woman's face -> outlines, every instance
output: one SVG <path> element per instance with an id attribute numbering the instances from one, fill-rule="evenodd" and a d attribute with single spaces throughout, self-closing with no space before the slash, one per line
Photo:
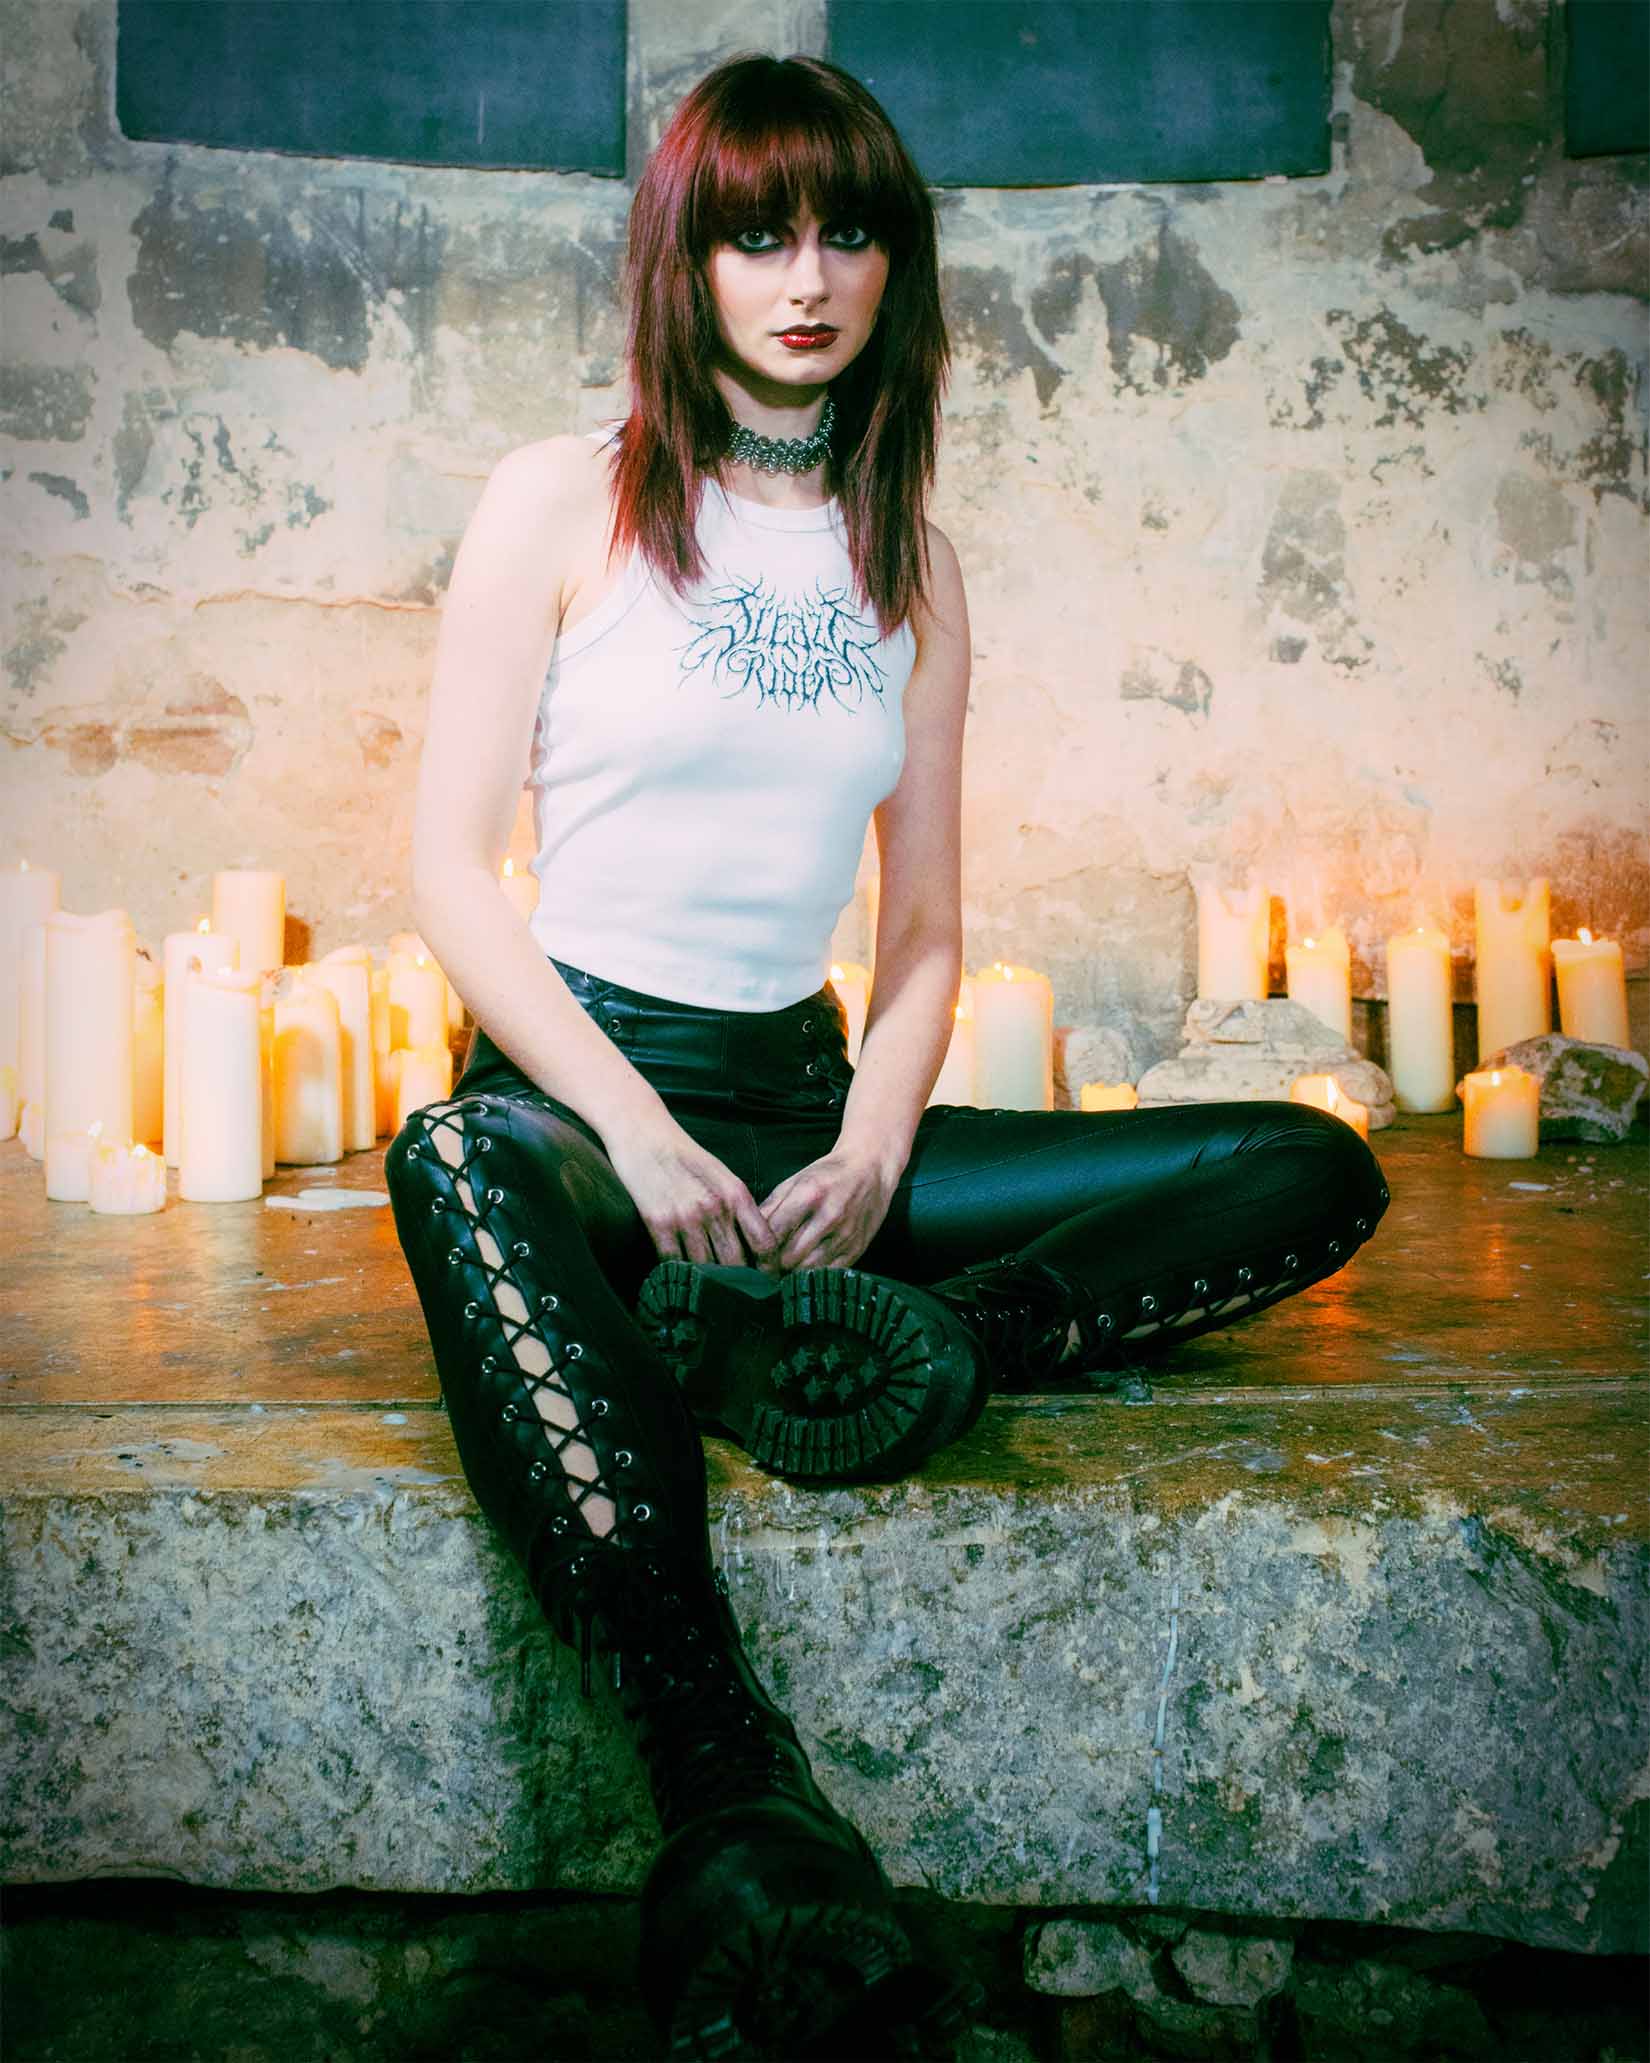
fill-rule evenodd
<path id="1" fill-rule="evenodd" d="M 786 224 L 754 225 L 712 251 L 707 275 L 729 371 L 745 371 L 778 388 L 821 385 L 835 378 L 859 355 L 870 334 L 889 273 L 888 255 L 861 226 L 851 222 L 822 222 L 805 210 Z"/>

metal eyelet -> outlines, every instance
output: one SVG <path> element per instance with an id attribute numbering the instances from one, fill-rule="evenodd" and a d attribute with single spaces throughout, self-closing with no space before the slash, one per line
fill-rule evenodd
<path id="1" fill-rule="evenodd" d="M 529 1480 L 536 1483 L 543 1480 L 550 1472 L 550 1464 L 542 1459 L 533 1461 L 527 1472 Z"/>
<path id="2" fill-rule="evenodd" d="M 1246 1266 L 1240 1266 L 1236 1272 L 1236 1280 L 1241 1283 L 1246 1283 L 1252 1280 L 1252 1269 Z"/>
<path id="3" fill-rule="evenodd" d="M 651 1518 L 652 1514 L 651 1506 L 644 1502 L 639 1502 L 632 1507 L 632 1518 L 638 1522 L 646 1522 Z"/>
<path id="4" fill-rule="evenodd" d="M 449 1250 L 447 1257 L 449 1265 L 458 1265 L 462 1263 L 465 1257 L 461 1248 L 455 1247 Z"/>
<path id="5" fill-rule="evenodd" d="M 467 1113 L 479 1115 L 486 1113 L 487 1105 L 484 1100 L 478 1099 L 466 1102 L 464 1108 Z"/>
<path id="6" fill-rule="evenodd" d="M 581 1343 L 574 1341 L 566 1345 L 564 1352 L 567 1359 L 574 1360 L 582 1358 L 585 1350 Z M 605 1401 L 601 1407 L 606 1410 Z"/>
<path id="7" fill-rule="evenodd" d="M 513 1256 L 517 1258 L 526 1258 L 530 1255 L 531 1249 L 528 1242 L 524 1240 L 519 1240 L 513 1243 L 511 1250 Z"/>
<path id="8" fill-rule="evenodd" d="M 1200 1296 L 1207 1295 L 1209 1288 L 1209 1284 L 1206 1278 L 1196 1278 L 1193 1284 L 1194 1295 Z"/>
<path id="9" fill-rule="evenodd" d="M 421 1147 L 419 1143 L 415 1142 L 409 1144 L 406 1150 L 406 1157 L 410 1159 L 418 1159 L 421 1154 Z"/>
<path id="10" fill-rule="evenodd" d="M 599 1417 L 606 1416 L 610 1408 L 609 1401 L 601 1397 L 595 1397 L 591 1402 L 590 1408 L 592 1416 Z"/>
<path id="11" fill-rule="evenodd" d="M 1107 1313 L 1101 1313 L 1096 1316 L 1095 1323 L 1098 1331 L 1102 1333 L 1108 1332 L 1113 1329 L 1115 1322 L 1112 1316 Z"/>
<path id="12" fill-rule="evenodd" d="M 558 1536 L 565 1536 L 570 1528 L 570 1522 L 565 1515 L 558 1515 L 551 1519 L 551 1533 Z M 534 1466 L 547 1466 L 547 1464 L 539 1463 Z"/>
<path id="13" fill-rule="evenodd" d="M 538 1309 L 543 1312 L 548 1312 L 559 1308 L 559 1299 L 554 1293 L 546 1292 L 539 1297 Z"/>
<path id="14" fill-rule="evenodd" d="M 504 1193 L 502 1189 L 497 1187 L 489 1187 L 485 1193 L 487 1203 L 496 1205 L 504 1201 Z"/>
<path id="15" fill-rule="evenodd" d="M 1328 1241 L 1328 1251 L 1330 1255 L 1338 1255 L 1341 1251 L 1341 1242 L 1334 1240 Z"/>
<path id="16" fill-rule="evenodd" d="M 467 1319 L 474 1320 L 480 1313 L 481 1306 L 476 1301 L 472 1300 L 466 1303 L 463 1308 L 463 1316 Z"/>
<path id="17" fill-rule="evenodd" d="M 516 1422 L 520 1415 L 518 1407 L 515 1403 L 511 1402 L 506 1404 L 500 1409 L 499 1416 L 501 1421 L 507 1424 Z"/>
<path id="18" fill-rule="evenodd" d="M 476 1150 L 483 1153 L 490 1152 L 493 1143 L 490 1137 L 483 1135 L 475 1141 Z"/>
<path id="19" fill-rule="evenodd" d="M 1390 1192 L 1384 1186 L 1380 1193 L 1383 1204 L 1390 1201 Z"/>
<path id="20" fill-rule="evenodd" d="M 620 1468 L 627 1468 L 633 1464 L 634 1456 L 630 1449 L 620 1448 L 614 1453 L 614 1465 Z"/>
<path id="21" fill-rule="evenodd" d="M 815 1077 L 818 1072 L 818 1066 L 813 1062 L 808 1062 L 805 1068 L 805 1072 L 808 1077 Z"/>
<path id="22" fill-rule="evenodd" d="M 440 1197 L 431 1199 L 430 1210 L 432 1216 L 441 1216 L 446 1209 L 446 1200 Z"/>
<path id="23" fill-rule="evenodd" d="M 488 1355 L 483 1357 L 480 1364 L 481 1372 L 488 1375 L 495 1373 L 499 1365 L 495 1356 Z"/>
<path id="24" fill-rule="evenodd" d="M 800 1028 L 803 1034 L 811 1033 L 814 1027 L 814 1023 L 811 1018 L 802 1021 Z"/>
<path id="25" fill-rule="evenodd" d="M 1358 1232 L 1362 1234 L 1368 1231 L 1368 1222 L 1365 1218 L 1360 1218 L 1355 1221 Z"/>
<path id="26" fill-rule="evenodd" d="M 1148 1313 L 1156 1312 L 1158 1306 L 1157 1298 L 1149 1294 L 1142 1294 L 1140 1301 L 1142 1311 Z"/>
<path id="27" fill-rule="evenodd" d="M 1299 1266 L 1299 1257 L 1293 1253 L 1288 1253 L 1284 1258 L 1284 1267 L 1291 1272 Z"/>

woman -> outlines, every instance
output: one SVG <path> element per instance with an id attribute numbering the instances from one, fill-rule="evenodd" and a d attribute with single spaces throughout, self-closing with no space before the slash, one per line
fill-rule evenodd
<path id="1" fill-rule="evenodd" d="M 861 1480 L 906 1471 L 971 1425 L 992 1385 L 1034 1387 L 1062 1362 L 1086 1372 L 1249 1312 L 1341 1266 L 1387 1202 L 1376 1163 L 1347 1127 L 1315 1110 L 1265 1103 L 1097 1115 L 924 1110 L 949 1034 L 960 969 L 958 815 L 970 637 L 956 554 L 925 518 L 946 362 L 931 201 L 882 110 L 849 76 L 815 59 L 742 58 L 718 68 L 687 97 L 644 172 L 632 210 L 628 266 L 632 413 L 611 436 L 554 438 L 509 455 L 491 476 L 454 567 L 435 672 L 413 840 L 416 920 L 479 1024 L 454 1097 L 416 1113 L 390 1147 L 386 1171 L 466 1475 L 561 1637 L 605 1658 L 648 1768 L 666 1840 L 643 1893 L 643 1987 L 674 2054 L 917 2054 L 958 2022 L 958 1986 L 916 1963 L 866 1844 L 818 1792 L 792 1728 L 751 1672 L 707 1549 L 700 1421 L 731 1431 L 765 1467 L 805 1481 Z M 882 870 L 875 981 L 857 1070 L 822 970 L 873 814 Z M 524 770 L 535 793 L 541 902 L 528 928 L 496 883 Z"/>

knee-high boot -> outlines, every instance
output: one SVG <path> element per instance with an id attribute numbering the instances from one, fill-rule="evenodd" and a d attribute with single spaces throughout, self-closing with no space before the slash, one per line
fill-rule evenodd
<path id="1" fill-rule="evenodd" d="M 426 1318 L 456 1443 L 476 1500 L 506 1541 L 555 1633 L 580 1650 L 586 1689 L 599 1654 L 642 1755 L 666 1841 L 643 1889 L 643 1992 L 674 2056 L 741 2057 L 848 2053 L 858 2023 L 875 2024 L 889 2054 L 920 2053 L 963 2025 L 962 1987 L 916 1964 L 883 1875 L 861 1837 L 819 1792 L 793 1727 L 754 1676 L 708 1551 L 703 1452 L 686 1403 L 595 1268 L 555 1265 L 583 1237 L 533 1129 L 561 1121 L 517 1098 L 463 1096 L 414 1114 L 385 1156 L 397 1226 Z"/>

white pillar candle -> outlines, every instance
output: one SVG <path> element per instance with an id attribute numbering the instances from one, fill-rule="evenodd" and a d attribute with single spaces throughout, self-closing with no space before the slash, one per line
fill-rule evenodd
<path id="1" fill-rule="evenodd" d="M 274 1150 L 277 1163 L 316 1164 L 337 1161 L 343 1156 L 342 1053 L 338 1002 L 332 991 L 309 977 L 307 969 L 291 971 L 274 1003 Z"/>
<path id="2" fill-rule="evenodd" d="M 539 898 L 540 884 L 537 876 L 530 871 L 517 873 L 513 859 L 506 859 L 500 878 L 500 885 L 507 899 L 524 922 L 530 920 L 536 909 Z"/>
<path id="3" fill-rule="evenodd" d="M 952 1033 L 941 1069 L 928 1099 L 929 1105 L 969 1106 L 975 1103 L 975 1052 L 974 985 L 971 977 L 963 977 L 958 1000 L 954 1007 Z"/>
<path id="4" fill-rule="evenodd" d="M 1584 927 L 1576 940 L 1556 939 L 1551 946 L 1557 980 L 1561 1031 L 1569 1037 L 1626 1048 L 1631 1046 L 1622 948 L 1618 941 L 1596 938 Z"/>
<path id="5" fill-rule="evenodd" d="M 35 1160 L 44 1158 L 44 1006 L 45 920 L 24 926 L 20 954 L 20 1054 L 18 1066 L 19 1128 L 27 1151 Z"/>
<path id="6" fill-rule="evenodd" d="M 1305 1074 L 1295 1079 L 1290 1089 L 1290 1101 L 1326 1110 L 1346 1123 L 1362 1137 L 1367 1140 L 1369 1128 L 1367 1107 L 1342 1093 L 1332 1074 Z"/>
<path id="7" fill-rule="evenodd" d="M 50 1200 L 84 1202 L 89 1201 L 92 1157 L 103 1129 L 100 1120 L 81 1132 L 49 1133 L 45 1141 L 44 1158 L 47 1170 L 47 1195 Z"/>
<path id="8" fill-rule="evenodd" d="M 1517 1066 L 1466 1074 L 1459 1086 L 1464 1112 L 1463 1147 L 1467 1156 L 1500 1159 L 1534 1157 L 1539 1145 L 1539 1077 Z"/>
<path id="9" fill-rule="evenodd" d="M 275 1077 L 274 1056 L 275 998 L 284 976 L 281 971 L 265 970 L 261 976 L 258 990 L 259 1010 L 259 1052 L 261 1115 L 260 1124 L 262 1175 L 266 1182 L 274 1176 L 276 1169 L 275 1144 L 276 1133 L 274 1083 Z"/>
<path id="10" fill-rule="evenodd" d="M 391 1048 L 418 1047 L 442 1043 L 447 1037 L 449 1022 L 446 979 L 440 967 L 425 954 L 411 954 L 395 951 L 389 956 L 387 993 L 389 1003 Z"/>
<path id="11" fill-rule="evenodd" d="M 165 1160 L 142 1143 L 127 1146 L 100 1139 L 90 1155 L 89 1203 L 95 1213 L 110 1215 L 151 1214 L 164 1208 L 166 1201 Z"/>
<path id="12" fill-rule="evenodd" d="M 426 1046 L 397 1049 L 394 1057 L 395 1129 L 399 1131 L 413 1111 L 450 1097 L 453 1079 L 451 1048 L 443 1042 Z"/>
<path id="13" fill-rule="evenodd" d="M 1138 1094 L 1135 1086 L 1127 1083 L 1112 1084 L 1095 1082 L 1081 1085 L 1079 1099 L 1080 1109 L 1085 1112 L 1109 1110 L 1130 1110 L 1138 1107 Z"/>
<path id="14" fill-rule="evenodd" d="M 372 1149 L 377 1137 L 373 1071 L 370 952 L 362 945 L 338 948 L 310 966 L 310 975 L 331 990 L 339 1006 L 344 1151 L 351 1152 Z"/>
<path id="15" fill-rule="evenodd" d="M 975 1092 L 979 1106 L 990 1109 L 1053 1109 L 1052 988 L 1045 975 L 1000 961 L 974 977 Z"/>
<path id="16" fill-rule="evenodd" d="M 391 1018 L 388 994 L 388 969 L 374 967 L 371 977 L 371 1031 L 373 1052 L 375 1121 L 377 1136 L 386 1136 L 394 1130 L 394 1087 L 391 1070 Z"/>
<path id="17" fill-rule="evenodd" d="M 392 963 L 398 955 L 414 960 L 422 959 L 428 965 L 439 968 L 439 963 L 428 946 L 415 931 L 403 931 L 392 934 L 387 947 L 388 960 Z M 445 996 L 446 1019 L 449 1033 L 460 1031 L 464 1020 L 464 1006 L 449 978 L 441 969 Z M 416 1043 L 396 1035 L 393 1040 L 394 1045 Z"/>
<path id="18" fill-rule="evenodd" d="M 1351 1039 L 1350 948 L 1343 930 L 1338 925 L 1286 948 L 1287 996 L 1311 1011 L 1350 1045 Z"/>
<path id="19" fill-rule="evenodd" d="M 1520 1041 L 1544 1035 L 1551 1030 L 1548 880 L 1532 878 L 1521 897 L 1513 884 L 1487 878 L 1477 881 L 1475 895 L 1478 1020 L 1478 1052 L 1481 1059 Z"/>
<path id="20" fill-rule="evenodd" d="M 851 962 L 831 964 L 830 982 L 843 1006 L 847 1021 L 847 1058 L 851 1064 L 857 1065 L 862 1045 L 869 998 L 870 974 L 864 966 Z"/>
<path id="21" fill-rule="evenodd" d="M 1254 884 L 1243 890 L 1226 889 L 1211 881 L 1198 885 L 1198 998 L 1225 1000 L 1264 999 L 1268 994 L 1270 897 L 1265 884 Z"/>
<path id="22" fill-rule="evenodd" d="M 209 930 L 207 919 L 201 919 L 195 931 L 167 934 L 163 940 L 164 1028 L 163 1115 L 163 1154 L 168 1166 L 179 1165 L 181 1147 L 179 1070 L 183 1046 L 183 1002 L 187 978 L 191 970 L 210 974 L 237 969 L 239 949 L 237 937 Z"/>
<path id="23" fill-rule="evenodd" d="M 285 884 L 282 874 L 266 870 L 237 869 L 216 872 L 212 884 L 212 931 L 238 940 L 238 965 L 241 971 L 268 971 L 284 964 Z"/>
<path id="24" fill-rule="evenodd" d="M 264 1177 L 260 1041 L 261 976 L 257 971 L 224 970 L 189 974 L 181 995 L 178 1195 L 201 1203 L 245 1201 L 260 1196 Z"/>
<path id="25" fill-rule="evenodd" d="M 140 948 L 134 962 L 134 1047 L 133 1140 L 159 1146 L 164 1136 L 164 981 L 161 966 Z"/>
<path id="26" fill-rule="evenodd" d="M 14 1065 L 0 1065 L 0 1141 L 11 1139 L 18 1130 L 20 1107 L 18 1092 L 18 1071 Z"/>
<path id="27" fill-rule="evenodd" d="M 90 917 L 57 910 L 46 922 L 44 1074 L 46 1133 L 46 1181 L 48 1198 L 86 1201 L 85 1164 L 78 1154 L 54 1166 L 54 1142 L 83 1136 L 90 1125 L 99 1121 L 106 1136 L 124 1141 L 131 1137 L 133 1110 L 133 1042 L 135 937 L 125 910 L 112 909 Z"/>
<path id="28" fill-rule="evenodd" d="M 1418 924 L 1413 931 L 1392 935 L 1387 941 L 1388 1063 L 1398 1109 L 1411 1112 L 1440 1112 L 1454 1107 L 1454 1079 L 1451 958 L 1448 938 L 1441 930 Z"/>
<path id="29" fill-rule="evenodd" d="M 0 871 L 0 1066 L 19 1066 L 22 1004 L 22 954 L 24 933 L 31 926 L 42 923 L 59 907 L 60 877 L 54 870 L 33 868 L 26 861 Z"/>

